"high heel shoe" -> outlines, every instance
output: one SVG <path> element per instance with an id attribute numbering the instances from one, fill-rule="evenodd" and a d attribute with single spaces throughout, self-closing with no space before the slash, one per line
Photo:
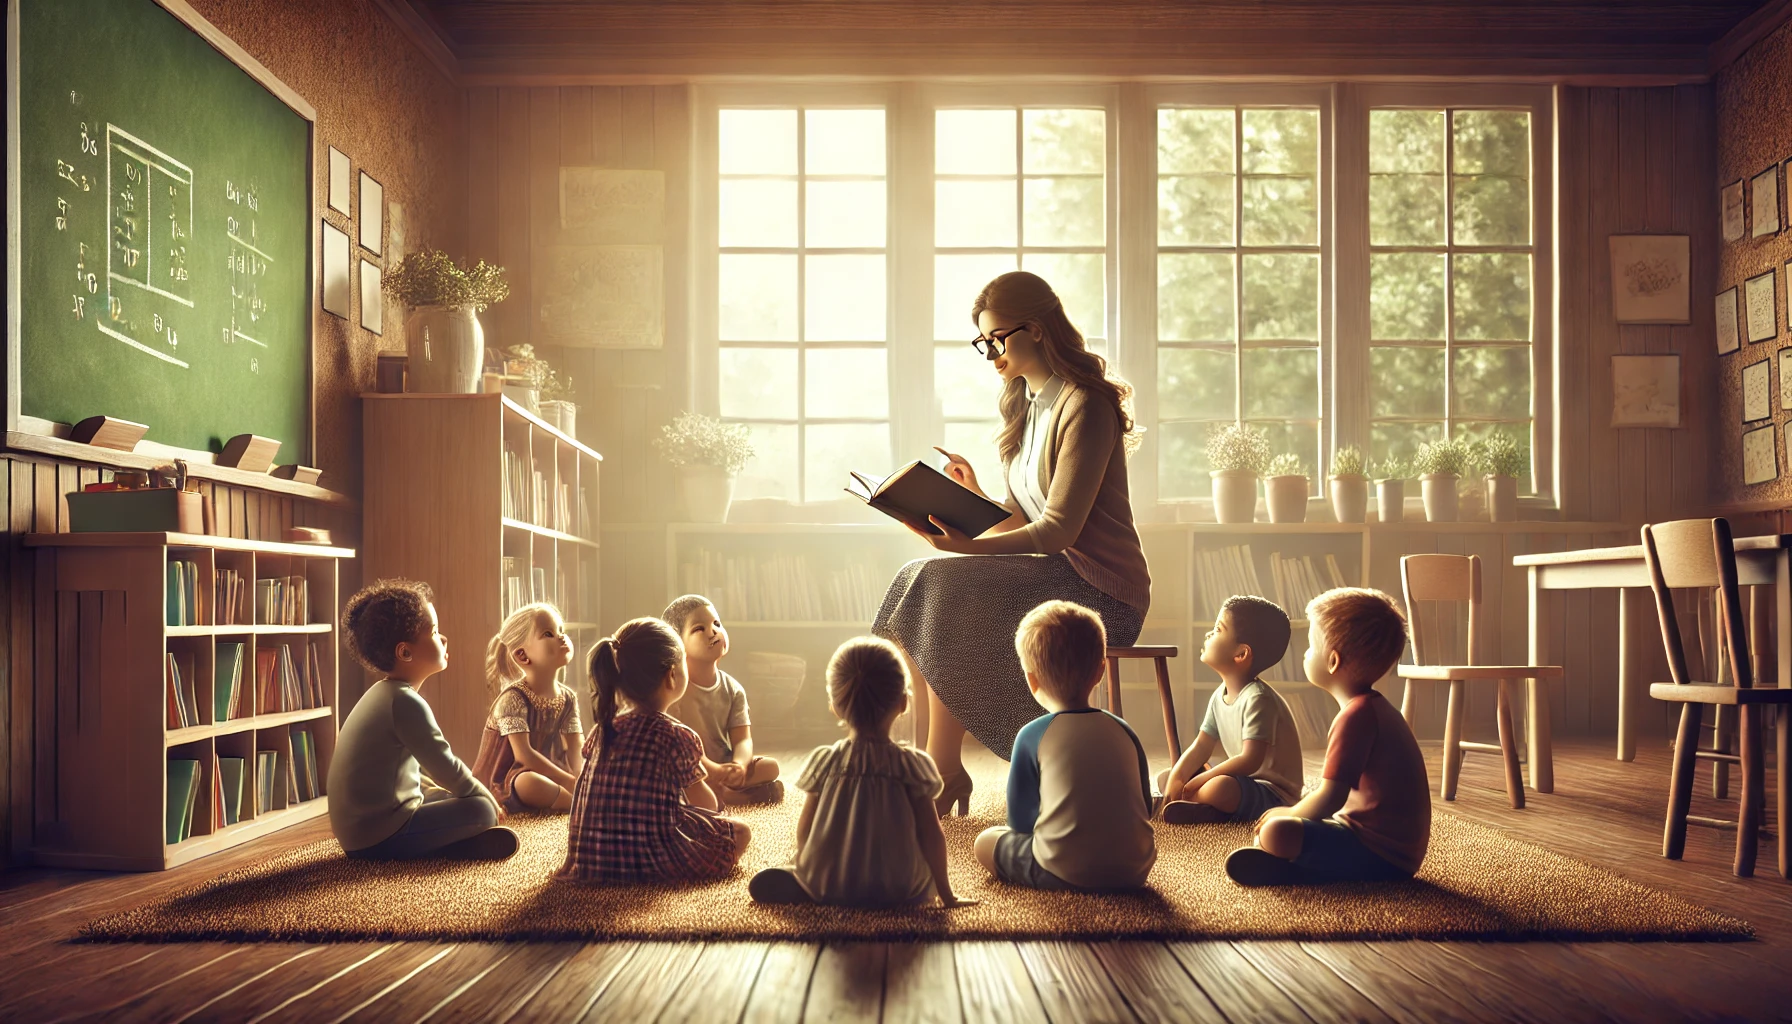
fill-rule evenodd
<path id="1" fill-rule="evenodd" d="M 942 817 L 949 816 L 952 806 L 956 803 L 960 817 L 968 813 L 969 802 L 973 787 L 972 778 L 961 768 L 955 775 L 943 779 L 943 789 L 935 801 L 937 813 Z"/>

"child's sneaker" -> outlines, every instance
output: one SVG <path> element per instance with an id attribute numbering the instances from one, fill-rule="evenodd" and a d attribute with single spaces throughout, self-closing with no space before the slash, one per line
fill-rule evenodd
<path id="1" fill-rule="evenodd" d="M 1294 884 L 1302 881 L 1304 872 L 1295 864 L 1255 847 L 1242 847 L 1231 852 L 1225 862 L 1225 871 L 1231 879 L 1242 886 L 1252 887 L 1259 886 Z"/>
<path id="2" fill-rule="evenodd" d="M 480 833 L 442 848 L 440 854 L 445 857 L 464 860 L 494 861 L 507 859 L 516 853 L 520 844 L 518 834 L 508 827 L 495 826 Z"/>
<path id="3" fill-rule="evenodd" d="M 1190 801 L 1171 801 L 1164 805 L 1162 812 L 1162 819 L 1166 824 L 1179 825 L 1206 824 L 1231 821 L 1232 814 L 1213 806 Z"/>

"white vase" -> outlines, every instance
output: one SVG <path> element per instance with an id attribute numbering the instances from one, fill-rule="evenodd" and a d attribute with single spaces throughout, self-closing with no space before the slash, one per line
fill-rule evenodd
<path id="1" fill-rule="evenodd" d="M 1382 479 L 1376 481 L 1378 513 L 1378 521 L 1384 523 L 1398 523 L 1404 521 L 1404 479 Z"/>
<path id="2" fill-rule="evenodd" d="M 1491 522 L 1508 522 L 1517 520 L 1517 478 L 1512 476 L 1490 474 L 1484 477 L 1488 513 Z"/>
<path id="3" fill-rule="evenodd" d="M 1265 503 L 1271 523 L 1300 523 L 1305 521 L 1308 507 L 1309 478 L 1303 474 L 1270 476 L 1264 479 Z"/>
<path id="4" fill-rule="evenodd" d="M 688 522 L 697 523 L 725 523 L 732 496 L 734 479 L 723 467 L 706 465 L 692 465 L 679 468 L 678 490 Z"/>
<path id="5" fill-rule="evenodd" d="M 541 417 L 569 437 L 576 438 L 576 405 L 570 401 L 560 400 L 545 400 L 540 403 Z"/>
<path id="6" fill-rule="evenodd" d="M 1421 475 L 1422 496 L 1427 522 L 1456 522 L 1459 518 L 1458 475 L 1453 473 Z"/>
<path id="7" fill-rule="evenodd" d="M 471 306 L 425 306 L 416 308 L 406 323 L 407 359 L 406 381 L 409 391 L 421 393 L 471 394 L 479 392 L 484 351 L 483 330 Z"/>
<path id="8" fill-rule="evenodd" d="M 1214 512 L 1218 522 L 1224 524 L 1244 524 L 1253 522 L 1257 497 L 1257 474 L 1248 470 L 1211 471 Z"/>
<path id="9" fill-rule="evenodd" d="M 1330 476 L 1330 499 L 1335 519 L 1341 523 L 1361 523 L 1366 522 L 1368 494 L 1368 479 L 1360 474 L 1342 474 Z"/>

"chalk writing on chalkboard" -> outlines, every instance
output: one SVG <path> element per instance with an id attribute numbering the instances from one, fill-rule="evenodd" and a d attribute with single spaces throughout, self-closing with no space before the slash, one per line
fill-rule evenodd
<path id="1" fill-rule="evenodd" d="M 189 312 L 195 308 L 187 248 L 193 232 L 193 168 L 113 124 L 105 125 L 105 167 L 106 309 L 96 324 L 103 334 L 185 369 L 189 364 L 177 356 L 180 332 L 194 322 Z M 87 149 L 88 128 L 82 123 L 83 150 Z M 79 262 L 84 270 L 88 257 L 84 246 Z"/>

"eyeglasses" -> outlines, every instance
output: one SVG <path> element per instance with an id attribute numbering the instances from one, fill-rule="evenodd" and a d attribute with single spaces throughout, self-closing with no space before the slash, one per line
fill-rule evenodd
<path id="1" fill-rule="evenodd" d="M 991 359 L 998 358 L 1005 354 L 1007 339 L 1017 333 L 1027 329 L 1027 325 L 1023 324 L 1010 328 L 992 332 L 986 336 L 980 336 L 970 342 L 975 350 L 986 358 Z"/>

